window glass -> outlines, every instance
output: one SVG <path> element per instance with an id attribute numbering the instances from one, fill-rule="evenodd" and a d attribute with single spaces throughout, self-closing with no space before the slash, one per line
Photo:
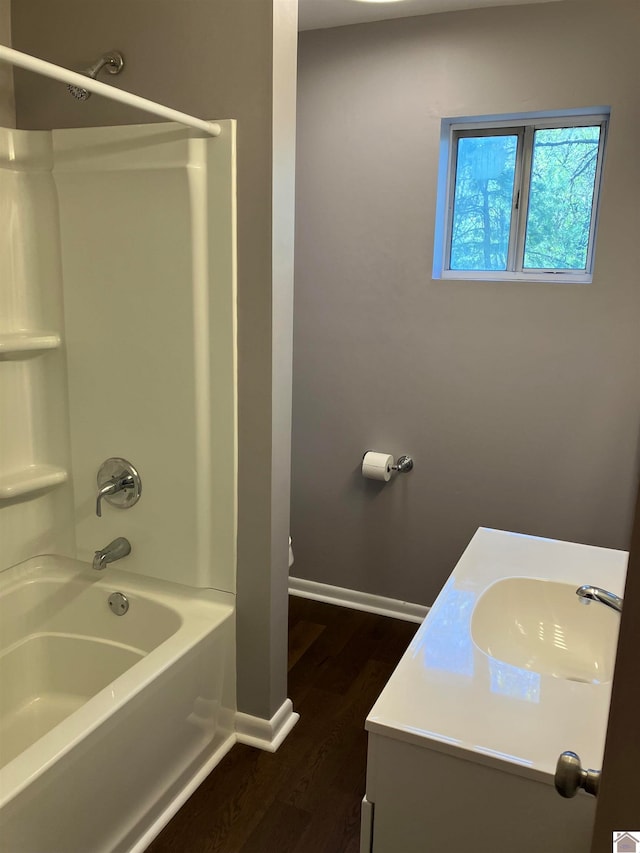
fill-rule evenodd
<path id="1" fill-rule="evenodd" d="M 523 269 L 552 269 L 585 270 L 587 266 L 593 204 L 601 129 L 599 125 L 588 127 L 574 127 L 539 129 L 534 132 L 530 189 L 523 265 Z"/>
<path id="2" fill-rule="evenodd" d="M 518 135 L 514 134 L 498 135 L 462 136 L 458 139 L 451 241 L 450 268 L 454 270 L 507 270 Z"/>

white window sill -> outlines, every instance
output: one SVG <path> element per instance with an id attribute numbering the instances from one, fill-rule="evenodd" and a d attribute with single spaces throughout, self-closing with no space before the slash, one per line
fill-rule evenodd
<path id="1" fill-rule="evenodd" d="M 433 279 L 465 281 L 469 280 L 473 281 L 510 282 L 529 282 L 559 284 L 586 284 L 592 282 L 593 277 L 591 273 L 537 272 L 531 272 L 521 273 L 508 271 L 504 272 L 498 271 L 464 271 L 444 270 L 439 274 L 434 274 Z"/>

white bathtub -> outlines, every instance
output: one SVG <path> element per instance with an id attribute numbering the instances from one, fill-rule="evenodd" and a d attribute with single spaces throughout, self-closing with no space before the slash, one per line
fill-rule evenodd
<path id="1" fill-rule="evenodd" d="M 15 853 L 113 853 L 143 850 L 193 789 L 234 743 L 234 597 L 213 590 L 198 590 L 136 576 L 111 567 L 98 574 L 83 562 L 55 557 L 37 557 L 0 573 L 0 850 Z M 108 608 L 108 596 L 115 591 L 124 593 L 131 604 L 127 613 L 119 617 Z"/>

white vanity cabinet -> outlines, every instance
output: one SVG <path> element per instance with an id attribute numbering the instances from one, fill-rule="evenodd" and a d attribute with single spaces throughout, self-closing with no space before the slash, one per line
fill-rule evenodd
<path id="1" fill-rule="evenodd" d="M 551 784 L 533 780 L 514 774 L 511 768 L 500 769 L 431 749 L 427 744 L 420 746 L 390 737 L 369 734 L 367 800 L 371 796 L 372 808 L 364 807 L 361 853 L 442 853 L 450 850 L 460 853 L 589 853 L 596 800 L 581 792 L 573 801 L 562 800 Z"/>
<path id="2" fill-rule="evenodd" d="M 573 800 L 562 799 L 555 791 L 553 779 L 557 757 L 566 749 L 579 753 L 584 767 L 601 768 L 610 696 L 610 682 L 619 615 L 598 604 L 581 607 L 574 590 L 586 582 L 623 594 L 627 553 L 483 529 L 478 530 L 366 720 L 369 734 L 366 793 L 362 811 L 361 853 L 514 853 L 589 853 L 596 800 L 581 791 Z M 487 606 L 500 608 L 487 625 Z M 491 638 L 491 624 L 501 636 Z M 515 631 L 505 643 L 504 631 Z M 509 586 L 497 587 L 507 578 Z"/>

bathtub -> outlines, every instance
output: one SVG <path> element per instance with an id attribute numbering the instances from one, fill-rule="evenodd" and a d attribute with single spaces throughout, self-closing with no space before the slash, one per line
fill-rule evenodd
<path id="1" fill-rule="evenodd" d="M 235 742 L 234 596 L 211 590 L 198 590 L 136 576 L 111 566 L 99 574 L 80 561 L 48 556 L 33 558 L 0 574 L 0 850 L 10 853 L 116 853 L 143 850 L 182 803 Z M 116 615 L 107 602 L 113 592 L 124 593 L 130 605 L 125 615 Z"/>

